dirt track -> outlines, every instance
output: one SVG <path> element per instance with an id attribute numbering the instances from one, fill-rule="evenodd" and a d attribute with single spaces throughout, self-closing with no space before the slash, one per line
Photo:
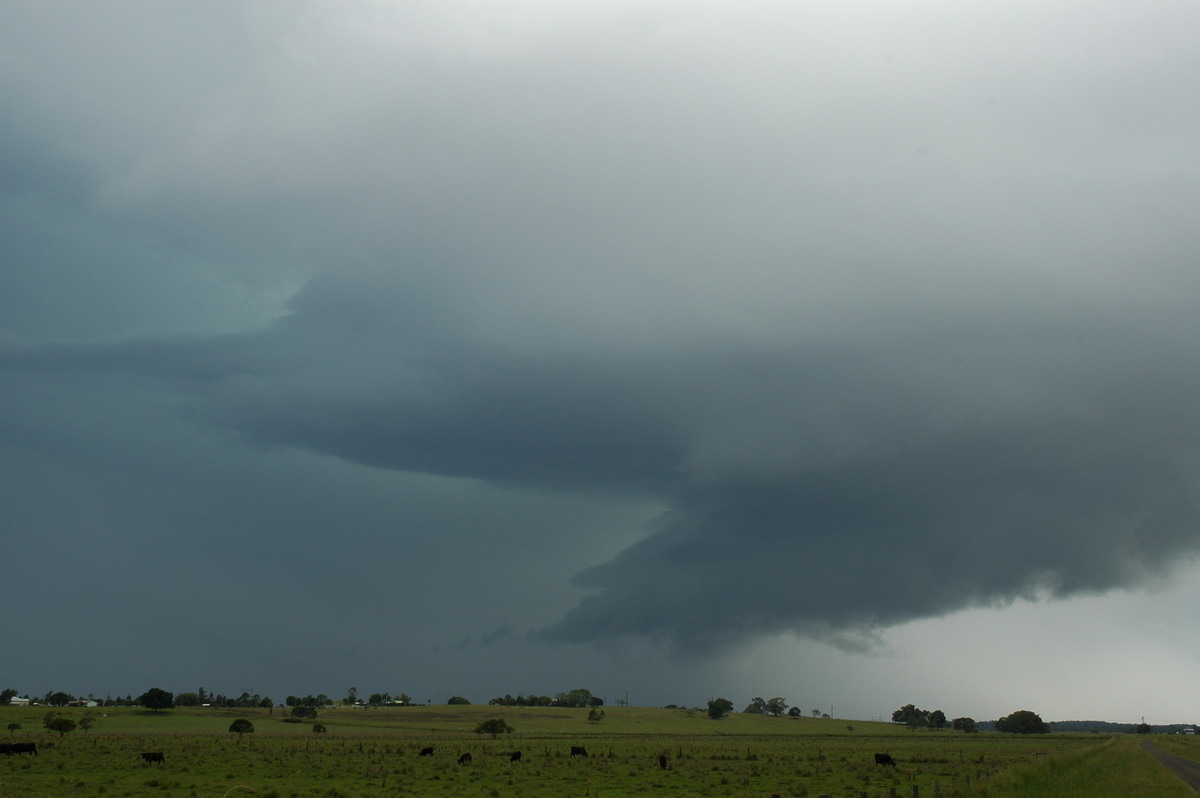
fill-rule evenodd
<path id="1" fill-rule="evenodd" d="M 1181 757 L 1165 752 L 1153 745 L 1154 744 L 1147 740 L 1142 742 L 1142 747 L 1158 759 L 1194 789 L 1200 791 L 1200 762 Z"/>

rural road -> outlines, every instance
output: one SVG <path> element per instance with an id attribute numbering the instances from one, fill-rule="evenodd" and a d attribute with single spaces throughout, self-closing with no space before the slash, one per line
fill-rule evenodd
<path id="1" fill-rule="evenodd" d="M 1148 740 L 1142 742 L 1142 747 L 1158 759 L 1193 788 L 1200 791 L 1200 762 L 1170 754 L 1161 750 Z"/>

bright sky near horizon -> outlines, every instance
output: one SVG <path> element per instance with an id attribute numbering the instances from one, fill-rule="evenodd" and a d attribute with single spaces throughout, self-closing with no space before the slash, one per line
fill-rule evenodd
<path id="1" fill-rule="evenodd" d="M 741 3 L 693 1 L 51 3 L 13 0 L 0 4 L 0 529 L 3 549 L 0 690 L 136 695 L 150 688 L 284 695 L 406 692 L 422 702 L 584 689 L 649 705 L 776 697 L 848 718 L 884 718 L 905 703 L 985 720 L 1028 708 L 1051 720 L 1200 722 L 1200 225 L 1200 6 L 1181 0 L 967 4 L 936 0 Z"/>

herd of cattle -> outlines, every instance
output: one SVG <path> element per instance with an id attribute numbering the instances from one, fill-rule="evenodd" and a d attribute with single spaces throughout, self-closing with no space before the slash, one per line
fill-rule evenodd
<path id="1" fill-rule="evenodd" d="M 21 742 L 19 743 L 0 743 L 0 753 L 9 756 L 20 754 L 28 754 L 37 755 L 37 744 L 33 742 Z M 141 752 L 140 757 L 145 764 L 165 764 L 164 752 Z M 875 753 L 874 758 L 875 764 L 882 766 L 896 767 L 896 761 L 887 753 Z M 585 747 L 572 745 L 569 753 L 573 757 L 589 757 Z M 472 763 L 472 753 L 464 752 L 457 758 L 458 764 L 464 765 Z M 661 769 L 665 770 L 669 769 L 669 760 L 665 754 L 659 754 L 658 763 Z M 434 746 L 427 746 L 418 751 L 421 757 L 434 755 Z M 518 750 L 508 754 L 510 762 L 519 762 L 522 757 L 522 752 Z"/>

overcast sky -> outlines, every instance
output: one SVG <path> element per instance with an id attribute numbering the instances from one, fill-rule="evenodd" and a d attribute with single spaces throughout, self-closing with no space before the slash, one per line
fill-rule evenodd
<path id="1" fill-rule="evenodd" d="M 122 695 L 160 688 L 271 695 L 406 692 L 421 701 L 574 690 L 649 705 L 774 697 L 848 718 L 885 717 L 905 703 L 985 720 L 1028 708 L 1051 720 L 1200 722 L 1200 268 L 1199 6 L 1189 0 L 968 3 L 927 0 L 732 3 L 663 1 L 51 3 L 0 3 L 0 481 L 3 539 L 0 689 Z"/>

